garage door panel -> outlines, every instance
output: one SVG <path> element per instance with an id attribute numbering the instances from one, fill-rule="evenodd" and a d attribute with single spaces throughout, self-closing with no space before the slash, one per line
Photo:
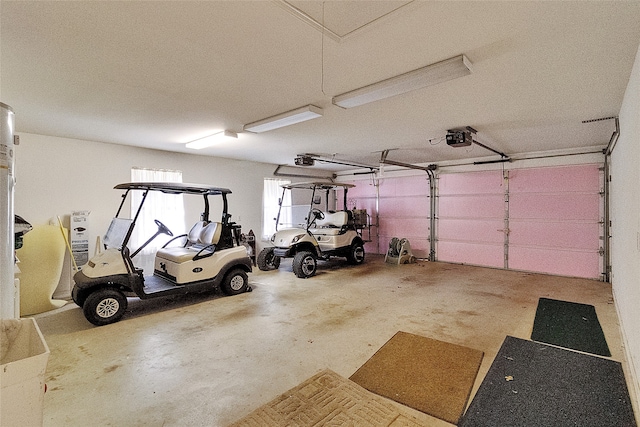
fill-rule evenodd
<path id="1" fill-rule="evenodd" d="M 599 266 L 599 261 L 600 257 L 597 252 L 560 250 L 548 248 L 540 248 L 511 246 L 509 253 L 509 265 L 511 269 L 578 277 L 598 279 L 600 275 Z"/>
<path id="2" fill-rule="evenodd" d="M 559 220 L 588 220 L 598 222 L 599 218 L 599 209 L 600 195 L 596 193 L 588 194 L 577 193 L 557 194 L 524 194 L 511 194 L 509 204 L 509 215 L 511 219 L 536 219 Z"/>
<path id="3" fill-rule="evenodd" d="M 380 212 L 384 213 L 384 217 L 401 218 L 405 218 L 415 216 L 424 216 L 429 217 L 430 209 L 430 205 L 429 198 L 424 196 L 411 198 L 407 197 L 387 198 L 380 198 L 379 207 L 380 205 Z"/>
<path id="4" fill-rule="evenodd" d="M 503 193 L 502 173 L 497 171 L 485 171 L 479 172 L 464 173 L 441 175 L 438 184 L 440 195 L 450 194 L 461 195 L 475 195 L 481 193 Z"/>
<path id="5" fill-rule="evenodd" d="M 378 244 L 378 240 L 377 236 L 373 235 L 370 242 L 365 242 L 364 249 L 365 247 L 365 253 L 375 254 L 379 253 L 378 250 L 379 245 Z M 365 238 L 367 237 L 365 233 Z"/>
<path id="6" fill-rule="evenodd" d="M 599 237 L 600 224 L 596 223 L 592 223 L 564 222 L 560 223 L 544 222 L 533 222 L 512 220 L 509 226 L 510 231 L 509 238 L 509 242 L 511 246 L 524 245 L 536 245 L 557 248 L 572 248 L 584 250 L 592 250 L 599 247 L 601 241 Z"/>
<path id="7" fill-rule="evenodd" d="M 476 242 L 500 244 L 504 242 L 504 233 L 501 231 L 504 227 L 504 222 L 501 220 L 469 220 L 447 219 L 440 219 L 438 225 L 438 238 L 441 240 L 463 240 L 469 242 Z"/>
<path id="8" fill-rule="evenodd" d="M 380 180 L 380 188 L 379 186 L 380 197 L 399 197 L 429 195 L 429 183 L 426 175 L 420 176 L 386 178 Z"/>
<path id="9" fill-rule="evenodd" d="M 356 182 L 356 186 L 348 189 L 348 198 L 352 198 L 373 197 L 375 198 L 376 194 L 375 186 L 370 185 L 366 182 Z M 343 198 L 341 190 L 337 190 L 338 198 L 341 199 Z"/>
<path id="10" fill-rule="evenodd" d="M 592 192 L 599 187 L 600 183 L 599 170 L 599 165 L 590 164 L 586 165 L 529 169 L 520 169 L 509 171 L 510 181 L 510 187 L 509 189 L 512 194 L 520 192 Z"/>
<path id="11" fill-rule="evenodd" d="M 439 201 L 439 214 L 440 218 L 504 218 L 504 196 L 501 194 L 481 194 L 483 195 L 454 197 L 446 196 L 440 196 Z"/>
<path id="12" fill-rule="evenodd" d="M 430 192 L 429 181 L 426 175 L 423 176 L 406 178 L 399 178 L 396 187 L 395 197 L 417 196 L 421 196 L 428 197 Z"/>
<path id="13" fill-rule="evenodd" d="M 445 241 L 439 241 L 437 248 L 437 258 L 439 261 L 463 263 L 501 268 L 504 267 L 504 249 L 503 245 L 478 244 L 473 244 L 461 242 Z"/>
<path id="14" fill-rule="evenodd" d="M 380 235 L 402 238 L 407 238 L 410 240 L 415 236 L 429 236 L 429 217 L 419 218 L 404 218 L 401 220 L 386 218 L 380 218 L 380 224 L 379 231 Z"/>

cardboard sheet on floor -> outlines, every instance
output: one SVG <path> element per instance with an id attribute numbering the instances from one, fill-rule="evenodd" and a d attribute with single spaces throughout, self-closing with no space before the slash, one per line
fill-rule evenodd
<path id="1" fill-rule="evenodd" d="M 464 427 L 504 426 L 517 427 L 544 426 L 617 427 L 623 426 L 628 427 L 636 426 L 634 415 L 621 364 L 615 361 L 535 342 L 507 336 L 459 426 Z"/>
<path id="2" fill-rule="evenodd" d="M 536 341 L 608 357 L 611 355 L 594 306 L 585 304 L 545 298 L 539 298 L 531 339 Z"/>
<path id="3" fill-rule="evenodd" d="M 362 366 L 349 378 L 370 391 L 456 425 L 465 409 L 483 357 L 483 352 L 474 349 L 404 332 L 398 332 L 388 341 Z"/>
<path id="4" fill-rule="evenodd" d="M 383 427 L 413 427 L 428 426 L 407 413 L 407 409 L 367 391 L 363 388 L 330 370 L 324 370 L 284 393 L 270 402 L 258 408 L 243 418 L 228 427 L 266 427 L 295 426 L 299 427 L 312 426 L 360 426 Z"/>

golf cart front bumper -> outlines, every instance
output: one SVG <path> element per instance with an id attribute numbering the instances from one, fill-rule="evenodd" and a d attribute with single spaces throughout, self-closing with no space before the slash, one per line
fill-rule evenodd
<path id="1" fill-rule="evenodd" d="M 73 279 L 75 284 L 74 289 L 78 288 L 82 290 L 88 289 L 97 286 L 107 286 L 124 287 L 128 288 L 130 284 L 130 279 L 128 275 L 124 274 L 111 275 L 102 277 L 89 277 L 81 270 L 74 274 Z"/>
<path id="2" fill-rule="evenodd" d="M 273 252 L 274 256 L 286 258 L 292 256 L 292 248 L 282 248 L 274 247 L 274 251 Z"/>

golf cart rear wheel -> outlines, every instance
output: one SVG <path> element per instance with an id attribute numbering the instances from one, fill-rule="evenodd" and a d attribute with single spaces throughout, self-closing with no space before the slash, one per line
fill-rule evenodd
<path id="1" fill-rule="evenodd" d="M 273 270 L 278 269 L 280 264 L 281 258 L 274 255 L 274 247 L 267 247 L 262 250 L 259 254 L 257 260 L 257 265 L 260 270 L 265 271 Z"/>
<path id="2" fill-rule="evenodd" d="M 347 259 L 349 263 L 355 265 L 359 265 L 363 263 L 365 258 L 365 252 L 363 244 L 360 242 L 354 242 L 351 246 L 347 255 Z"/>
<path id="3" fill-rule="evenodd" d="M 247 274 L 244 270 L 240 269 L 235 269 L 227 273 L 222 283 L 222 291 L 227 295 L 236 295 L 247 291 L 248 287 L 248 278 Z"/>
<path id="4" fill-rule="evenodd" d="M 301 251 L 296 254 L 293 261 L 293 271 L 297 277 L 302 278 L 307 278 L 315 275 L 317 266 L 316 260 L 314 256 L 311 252 L 307 251 Z"/>
<path id="5" fill-rule="evenodd" d="M 127 300 L 124 294 L 118 290 L 113 288 L 103 288 L 95 291 L 88 296 L 84 302 L 83 307 L 83 313 L 88 321 L 97 326 L 101 326 L 117 322 L 121 319 L 125 312 L 127 307 Z"/>

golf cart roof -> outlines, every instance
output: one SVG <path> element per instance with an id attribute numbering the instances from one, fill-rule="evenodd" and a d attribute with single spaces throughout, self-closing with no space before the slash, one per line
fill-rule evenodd
<path id="1" fill-rule="evenodd" d="M 327 190 L 337 188 L 351 188 L 356 186 L 353 184 L 342 183 L 320 182 L 296 182 L 298 183 L 293 183 L 281 185 L 284 189 L 320 189 Z"/>
<path id="2" fill-rule="evenodd" d="M 186 194 L 209 195 L 219 195 L 233 193 L 229 189 L 198 184 L 171 182 L 136 182 L 134 183 L 124 183 L 116 185 L 113 189 L 136 190 L 143 190 L 158 191 L 169 194 Z"/>

